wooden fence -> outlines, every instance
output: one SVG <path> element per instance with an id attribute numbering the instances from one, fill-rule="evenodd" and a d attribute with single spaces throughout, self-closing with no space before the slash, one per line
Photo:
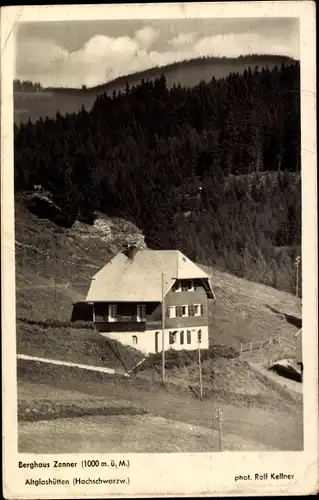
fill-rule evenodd
<path id="1" fill-rule="evenodd" d="M 256 341 L 245 343 L 240 343 L 240 353 L 251 351 L 262 350 L 264 347 L 275 344 L 279 345 L 281 344 L 285 344 L 293 349 L 297 348 L 296 347 L 295 342 L 279 335 L 278 336 L 270 337 L 267 339 L 260 341 Z"/>

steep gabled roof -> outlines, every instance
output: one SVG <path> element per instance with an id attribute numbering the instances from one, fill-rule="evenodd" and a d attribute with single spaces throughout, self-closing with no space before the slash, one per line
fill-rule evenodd
<path id="1" fill-rule="evenodd" d="M 205 280 L 205 289 L 209 297 L 214 298 L 214 293 L 210 283 L 209 276 L 201 269 L 179 251 L 175 250 L 148 250 L 138 250 L 132 258 L 129 257 L 122 252 L 117 255 L 93 277 L 89 291 L 86 300 L 93 302 L 103 301 L 126 302 L 160 302 L 162 299 L 162 273 L 164 273 L 164 296 L 170 290 L 176 279 L 201 279 Z"/>

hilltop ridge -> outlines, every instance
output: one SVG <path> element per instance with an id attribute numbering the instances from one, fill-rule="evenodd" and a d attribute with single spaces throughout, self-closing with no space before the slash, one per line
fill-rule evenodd
<path id="1" fill-rule="evenodd" d="M 295 61 L 291 58 L 279 55 L 251 55 L 235 58 L 229 58 L 205 57 L 182 61 L 159 67 L 155 67 L 135 73 L 122 76 L 108 82 L 92 87 L 71 88 L 51 87 L 42 88 L 38 85 L 27 82 L 27 90 L 23 91 L 23 86 L 17 83 L 14 95 L 14 119 L 16 123 L 25 122 L 29 120 L 35 121 L 42 117 L 54 117 L 58 111 L 63 115 L 80 111 L 82 105 L 87 111 L 91 109 L 98 95 L 104 93 L 112 94 L 114 92 L 125 91 L 127 85 L 131 86 L 138 85 L 143 80 L 154 80 L 164 74 L 167 80 L 168 88 L 179 85 L 193 87 L 201 81 L 209 82 L 213 78 L 218 79 L 226 77 L 231 73 L 241 73 L 249 67 L 254 68 L 255 66 L 272 68 L 276 65 L 287 64 Z"/>

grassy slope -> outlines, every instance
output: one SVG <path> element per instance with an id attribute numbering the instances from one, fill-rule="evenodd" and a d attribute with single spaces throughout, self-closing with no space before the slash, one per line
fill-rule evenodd
<path id="1" fill-rule="evenodd" d="M 94 331 L 86 329 L 75 329 L 67 325 L 59 328 L 48 325 L 47 329 L 42 324 L 31 324 L 51 319 L 69 322 L 71 315 L 73 302 L 85 299 L 86 294 L 92 275 L 116 253 L 128 233 L 134 233 L 134 227 L 129 225 L 125 230 L 114 231 L 114 238 L 111 244 L 101 239 L 101 232 L 78 222 L 72 230 L 64 230 L 47 220 L 40 220 L 29 212 L 20 204 L 16 204 L 15 216 L 16 236 L 16 279 L 17 343 L 18 353 L 85 364 L 110 367 L 122 371 L 131 369 L 142 357 L 140 352 L 133 349 L 123 349 L 119 342 L 106 340 Z M 54 287 L 52 279 L 63 284 L 58 288 Z M 69 287 L 65 286 L 69 280 Z M 87 238 L 88 233 L 91 237 Z"/>
<path id="2" fill-rule="evenodd" d="M 133 348 L 125 347 L 112 339 L 106 339 L 100 335 L 95 330 L 67 327 L 45 327 L 29 324 L 21 321 L 17 323 L 17 341 L 19 354 L 25 354 L 31 356 L 40 357 L 82 364 L 112 368 L 120 373 L 124 373 L 132 369 L 143 357 L 141 353 Z"/>
<path id="3" fill-rule="evenodd" d="M 20 413 L 26 414 L 26 409 L 34 407 L 40 409 L 46 404 L 50 404 L 52 414 L 59 416 L 61 401 L 69 400 L 69 416 L 81 400 L 84 414 L 99 415 L 95 418 L 75 420 L 71 419 L 42 424 L 41 421 L 30 423 L 24 420 L 40 420 L 36 418 L 25 417 L 20 423 L 20 435 L 19 446 L 21 451 L 35 450 L 37 446 L 47 452 L 80 451 L 124 451 L 124 445 L 127 434 L 132 434 L 125 451 L 218 451 L 217 423 L 214 417 L 217 406 L 221 406 L 224 417 L 224 429 L 225 449 L 258 450 L 269 449 L 302 450 L 302 405 L 293 401 L 288 395 L 265 383 L 265 392 L 264 399 L 245 395 L 228 402 L 220 392 L 207 393 L 205 399 L 201 402 L 185 387 L 169 383 L 165 388 L 158 384 L 139 378 L 125 378 L 77 370 L 73 368 L 51 366 L 23 361 L 18 361 L 19 399 Z M 139 417 L 125 418 L 125 412 L 129 412 L 128 408 L 135 409 L 135 414 L 146 412 L 143 422 Z M 172 450 L 172 426 L 176 431 L 176 439 Z M 211 441 L 205 442 L 204 436 L 208 437 L 207 428 L 211 433 Z M 50 403 L 45 395 L 49 389 L 51 396 Z M 50 436 L 54 424 L 54 440 Z M 111 427 L 112 431 L 111 436 L 106 429 Z M 151 439 L 151 435 L 157 435 L 158 439 Z M 182 437 L 183 424 L 185 432 L 184 439 Z M 117 416 L 109 416 L 112 410 Z M 100 430 L 99 438 L 97 434 L 98 426 Z M 197 443 L 193 438 L 199 436 Z"/>
<path id="4" fill-rule="evenodd" d="M 33 121 L 45 116 L 54 117 L 58 110 L 62 115 L 79 111 L 82 105 L 88 110 L 93 106 L 96 96 L 101 93 L 106 92 L 110 94 L 115 90 L 124 90 L 127 82 L 132 86 L 139 84 L 142 78 L 154 79 L 164 73 L 166 77 L 168 87 L 178 83 L 182 85 L 191 86 L 198 84 L 201 80 L 210 81 L 212 77 L 221 78 L 228 76 L 230 72 L 242 72 L 249 66 L 275 66 L 288 59 L 277 56 L 255 56 L 246 58 L 234 59 L 225 58 L 221 59 L 210 58 L 205 60 L 195 59 L 187 62 L 169 65 L 161 68 L 155 68 L 131 75 L 124 76 L 108 83 L 84 91 L 72 89 L 52 89 L 48 92 L 32 93 L 25 92 L 16 93 L 14 98 L 15 104 L 15 122 L 26 122 L 29 118 Z"/>
<path id="5" fill-rule="evenodd" d="M 241 342 L 248 342 L 266 339 L 272 336 L 281 335 L 292 340 L 292 335 L 299 329 L 289 323 L 273 310 L 301 318 L 301 300 L 290 294 L 264 285 L 251 282 L 211 268 L 207 266 L 201 266 L 207 273 L 211 275 L 217 301 L 210 301 L 209 314 L 210 338 L 214 343 L 233 344 L 238 348 Z"/>

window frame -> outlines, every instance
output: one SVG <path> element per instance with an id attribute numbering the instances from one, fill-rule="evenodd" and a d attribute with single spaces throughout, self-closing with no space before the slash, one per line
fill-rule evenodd
<path id="1" fill-rule="evenodd" d="M 118 308 L 117 304 L 109 304 L 108 307 L 108 322 L 117 322 L 118 320 Z M 112 311 L 116 311 L 115 312 L 113 315 Z"/>
<path id="2" fill-rule="evenodd" d="M 201 304 L 195 304 L 193 305 L 194 309 L 194 316 L 202 316 L 202 313 Z M 197 309 L 197 314 L 196 311 L 196 307 Z"/>
<path id="3" fill-rule="evenodd" d="M 176 342 L 176 336 L 178 332 L 177 330 L 170 330 L 169 333 L 169 345 L 174 345 Z"/>
<path id="4" fill-rule="evenodd" d="M 132 338 L 132 343 L 133 345 L 137 345 L 138 343 L 138 339 L 136 335 L 133 335 Z"/>
<path id="5" fill-rule="evenodd" d="M 176 318 L 177 317 L 176 312 L 176 306 L 168 306 L 167 308 L 167 312 L 168 312 L 167 316 L 169 319 L 174 318 Z"/>
<path id="6" fill-rule="evenodd" d="M 189 313 L 188 315 L 189 312 L 188 307 L 190 306 L 186 305 L 181 305 L 180 308 L 181 306 L 181 310 L 182 312 L 184 307 L 185 308 L 186 314 L 183 314 L 183 311 L 180 317 L 186 318 L 184 317 L 189 317 Z"/>
<path id="7" fill-rule="evenodd" d="M 145 322 L 146 320 L 146 304 L 138 304 L 137 307 L 136 316 L 137 322 Z M 140 314 L 141 310 L 143 311 L 143 314 Z"/>
<path id="8" fill-rule="evenodd" d="M 180 292 L 182 291 L 181 280 L 176 280 L 175 283 L 174 283 L 172 288 L 173 292 Z"/>

